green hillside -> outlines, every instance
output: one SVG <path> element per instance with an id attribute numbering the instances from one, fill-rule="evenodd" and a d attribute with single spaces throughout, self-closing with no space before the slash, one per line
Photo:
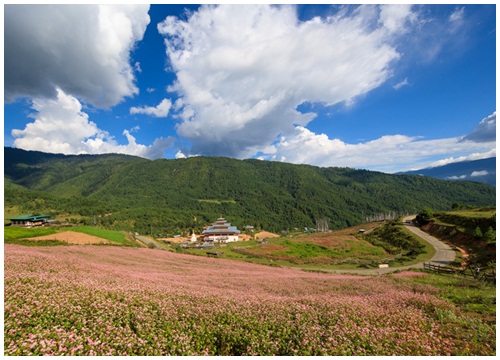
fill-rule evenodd
<path id="1" fill-rule="evenodd" d="M 317 219 L 327 219 L 331 230 L 363 223 L 367 217 L 382 213 L 416 213 L 425 206 L 438 210 L 449 210 L 455 201 L 465 205 L 484 206 L 495 206 L 495 187 L 486 184 L 458 181 L 451 182 L 413 175 L 391 175 L 378 172 L 345 168 L 322 168 L 313 166 L 254 160 L 239 160 L 217 157 L 196 157 L 185 159 L 152 161 L 141 158 L 117 154 L 65 156 L 5 148 L 5 206 L 17 206 L 24 212 L 50 212 L 54 215 L 59 214 L 80 216 L 88 224 L 95 220 L 104 227 L 145 232 L 153 227 L 155 233 L 173 233 L 191 229 L 199 230 L 222 215 L 239 228 L 249 225 L 275 232 L 294 228 L 315 227 Z"/>
<path id="2" fill-rule="evenodd" d="M 496 261 L 496 208 L 491 208 L 485 208 L 462 210 L 439 212 L 433 215 L 431 219 L 423 225 L 423 229 L 427 232 L 437 237 L 466 250 L 468 254 L 467 264 L 479 264 L 484 267 L 489 266 L 488 263 Z"/>

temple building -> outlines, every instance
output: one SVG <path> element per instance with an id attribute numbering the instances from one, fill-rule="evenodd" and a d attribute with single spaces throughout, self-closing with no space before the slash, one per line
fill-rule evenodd
<path id="1" fill-rule="evenodd" d="M 233 226 L 223 218 L 219 218 L 216 222 L 202 232 L 205 242 L 224 243 L 238 241 L 240 232 L 235 226 Z"/>

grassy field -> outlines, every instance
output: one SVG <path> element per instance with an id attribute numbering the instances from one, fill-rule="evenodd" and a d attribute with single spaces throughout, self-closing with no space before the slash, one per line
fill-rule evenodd
<path id="1" fill-rule="evenodd" d="M 496 355 L 495 288 L 464 280 L 415 272 L 405 272 L 373 277 L 305 272 L 292 269 L 273 268 L 222 259 L 202 258 L 158 250 L 103 246 L 30 247 L 6 244 L 4 255 L 4 355 L 64 355 L 107 356 L 132 355 L 145 356 L 188 355 L 235 356 L 240 355 L 325 356 L 492 356 Z"/>
<path id="2" fill-rule="evenodd" d="M 54 234 L 65 231 L 71 231 L 78 232 L 94 236 L 111 241 L 116 244 L 125 245 L 131 244 L 124 232 L 108 230 L 86 226 L 70 227 L 41 227 L 27 228 L 15 226 L 4 227 L 4 235 L 5 243 L 12 243 L 36 246 L 53 245 L 67 244 L 60 241 L 32 241 L 24 240 L 29 238 Z"/>
<path id="3" fill-rule="evenodd" d="M 7 244 L 12 240 L 18 240 L 33 237 L 54 234 L 57 232 L 54 228 L 43 227 L 27 228 L 15 226 L 4 227 L 4 239 Z"/>
<path id="4" fill-rule="evenodd" d="M 407 230 L 404 226 L 398 225 L 399 230 L 404 233 L 411 237 L 425 248 L 422 253 L 416 256 L 413 260 L 402 262 L 398 262 L 397 259 L 393 261 L 393 266 L 412 265 L 418 263 L 428 261 L 435 255 L 435 249 L 432 245 L 420 238 L 414 235 L 411 231 Z"/>
<path id="5" fill-rule="evenodd" d="M 475 322 L 479 321 L 492 325 L 496 325 L 496 294 L 495 287 L 487 284 L 483 282 L 474 280 L 470 278 L 432 274 L 423 277 L 415 278 L 412 282 L 423 284 L 431 285 L 440 289 L 439 293 L 442 298 L 450 301 L 459 308 L 463 315 L 463 319 L 467 319 L 470 325 L 473 326 Z"/>
<path id="6" fill-rule="evenodd" d="M 405 258 L 398 260 L 398 255 L 390 254 L 382 247 L 374 245 L 364 239 L 358 232 L 362 228 L 367 232 L 383 224 L 379 222 L 375 222 L 328 233 L 298 234 L 267 239 L 267 243 L 263 244 L 253 240 L 222 245 L 217 245 L 212 249 L 187 248 L 183 250 L 177 247 L 177 251 L 195 255 L 206 256 L 206 251 L 216 251 L 222 253 L 218 256 L 223 258 L 273 266 L 292 267 L 320 270 L 351 269 L 377 267 L 379 263 L 385 263 L 391 260 L 391 266 L 408 265 L 429 260 L 434 254 L 434 249 L 431 245 L 420 239 L 414 239 L 426 249 L 415 258 Z M 410 232 L 406 232 L 403 226 L 399 226 L 403 236 L 414 237 Z"/>
<path id="7" fill-rule="evenodd" d="M 109 240 L 114 243 L 121 244 L 125 244 L 129 242 L 124 232 L 119 231 L 109 230 L 94 227 L 86 226 L 79 226 L 77 227 L 70 227 L 71 231 L 79 232 L 90 235 Z"/>
<path id="8" fill-rule="evenodd" d="M 471 227 L 479 226 L 485 228 L 492 225 L 495 228 L 496 207 L 484 207 L 486 208 L 481 208 L 462 210 L 444 212 L 435 214 L 432 220 L 437 224 L 449 226 L 456 226 L 463 231 L 470 230 Z"/>

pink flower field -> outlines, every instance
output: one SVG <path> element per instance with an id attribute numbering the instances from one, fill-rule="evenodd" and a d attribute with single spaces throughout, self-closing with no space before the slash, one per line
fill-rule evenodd
<path id="1" fill-rule="evenodd" d="M 437 297 L 438 290 L 432 286 L 415 284 L 410 275 L 368 277 L 312 273 L 225 260 L 179 254 L 158 250 L 101 246 L 29 247 L 5 244 L 4 249 L 4 355 L 460 355 L 495 355 L 494 333 L 482 335 L 468 326 L 452 329 L 448 322 L 442 322 L 443 314 L 453 314 L 456 310 L 452 304 Z M 472 338 L 483 347 L 469 345 Z"/>

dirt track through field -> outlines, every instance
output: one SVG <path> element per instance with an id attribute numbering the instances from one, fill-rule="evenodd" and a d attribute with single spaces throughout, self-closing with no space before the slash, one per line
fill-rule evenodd
<path id="1" fill-rule="evenodd" d="M 436 252 L 432 258 L 426 262 L 442 265 L 446 265 L 452 263 L 455 259 L 455 253 L 450 246 L 436 238 L 426 233 L 413 225 L 406 222 L 413 219 L 416 215 L 413 215 L 403 218 L 403 223 L 406 228 L 420 238 L 429 243 L 434 247 Z M 424 261 L 413 265 L 371 269 L 357 269 L 335 270 L 321 270 L 326 272 L 340 274 L 374 275 L 379 275 L 386 274 L 398 271 L 409 271 L 412 269 L 424 268 Z"/>
<path id="2" fill-rule="evenodd" d="M 69 231 L 43 236 L 28 238 L 27 240 L 41 241 L 48 240 L 56 240 L 66 242 L 70 244 L 84 245 L 89 244 L 107 244 L 111 243 L 108 240 L 94 236 L 89 235 L 77 232 Z"/>

